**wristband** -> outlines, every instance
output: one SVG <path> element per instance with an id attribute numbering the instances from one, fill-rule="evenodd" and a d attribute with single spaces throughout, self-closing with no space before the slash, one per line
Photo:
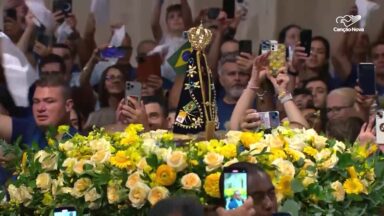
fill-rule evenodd
<path id="1" fill-rule="evenodd" d="M 289 93 L 288 94 L 286 93 L 283 95 L 278 97 L 279 100 L 281 104 L 285 104 L 284 103 L 289 101 L 293 99 L 292 95 Z"/>

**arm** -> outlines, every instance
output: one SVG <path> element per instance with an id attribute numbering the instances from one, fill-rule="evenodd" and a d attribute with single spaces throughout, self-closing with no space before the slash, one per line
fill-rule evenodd
<path id="1" fill-rule="evenodd" d="M 98 61 L 97 57 L 99 49 L 95 49 L 92 56 L 87 63 L 83 68 L 80 75 L 80 86 L 85 86 L 90 85 L 90 80 L 94 67 Z"/>
<path id="2" fill-rule="evenodd" d="M 12 135 L 12 118 L 8 116 L 2 115 L 0 115 L 0 126 L 1 124 L 0 131 L 0 139 L 4 139 L 5 141 L 9 143 L 11 141 Z"/>
<path id="3" fill-rule="evenodd" d="M 302 127 L 309 128 L 309 125 L 299 109 L 293 101 L 291 96 L 290 95 L 290 93 L 287 93 L 287 88 L 289 81 L 289 77 L 286 73 L 286 69 L 282 68 L 276 78 L 269 74 L 267 74 L 268 79 L 271 81 L 275 89 L 275 93 L 277 91 L 280 102 L 283 106 L 288 119 L 291 123 L 296 123 L 302 126 Z"/>
<path id="4" fill-rule="evenodd" d="M 161 11 L 162 4 L 162 0 L 153 0 L 155 1 L 155 5 L 153 10 L 152 15 L 151 23 L 152 33 L 156 41 L 156 42 L 160 42 L 160 41 L 162 38 L 162 31 L 160 23 Z"/>
<path id="5" fill-rule="evenodd" d="M 35 26 L 32 20 L 33 20 L 34 16 L 30 13 L 28 13 L 25 18 L 26 18 L 26 22 L 27 26 L 21 37 L 17 43 L 17 47 L 24 53 L 26 54 L 28 51 L 28 47 L 30 43 L 30 39 L 32 38 L 35 28 Z"/>
<path id="6" fill-rule="evenodd" d="M 182 17 L 184 24 L 186 30 L 188 30 L 191 26 L 192 28 L 193 22 L 191 9 L 190 7 L 187 0 L 181 0 L 181 9 Z"/>
<path id="7" fill-rule="evenodd" d="M 331 59 L 334 66 L 335 67 L 335 71 L 339 77 L 343 80 L 347 79 L 351 72 L 352 68 L 352 64 L 349 56 L 348 55 L 349 52 L 347 51 L 348 43 L 348 33 L 344 33 L 339 35 L 336 40 L 335 46 L 333 46 Z"/>
<path id="8" fill-rule="evenodd" d="M 82 38 L 81 37 L 77 40 L 79 60 L 81 65 L 84 66 L 87 62 L 92 56 L 92 50 L 94 50 L 97 46 L 96 47 L 95 36 L 96 29 L 95 24 L 95 19 L 93 13 L 90 13 L 87 18 L 86 26 L 85 29 L 84 34 Z"/>
<path id="9" fill-rule="evenodd" d="M 208 52 L 207 59 L 210 68 L 211 68 L 213 79 L 215 80 L 218 78 L 217 67 L 220 57 L 220 48 L 222 41 L 222 35 L 223 37 L 222 31 L 219 30 L 215 32 L 215 36 L 211 44 Z"/>

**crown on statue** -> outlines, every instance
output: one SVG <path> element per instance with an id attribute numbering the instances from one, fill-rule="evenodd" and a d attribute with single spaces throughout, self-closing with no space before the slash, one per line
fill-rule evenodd
<path id="1" fill-rule="evenodd" d="M 201 24 L 197 27 L 193 27 L 188 30 L 188 39 L 193 49 L 196 50 L 201 51 L 205 49 L 205 47 L 207 47 L 211 41 L 212 36 L 212 32 L 208 29 L 204 28 L 202 24 Z"/>

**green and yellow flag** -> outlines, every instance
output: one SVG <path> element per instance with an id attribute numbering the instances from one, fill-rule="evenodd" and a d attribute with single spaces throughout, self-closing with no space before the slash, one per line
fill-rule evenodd
<path id="1" fill-rule="evenodd" d="M 191 45 L 188 41 L 180 47 L 172 56 L 168 58 L 168 62 L 172 67 L 177 74 L 181 74 L 186 72 L 188 63 L 188 59 L 190 58 L 192 51 Z"/>

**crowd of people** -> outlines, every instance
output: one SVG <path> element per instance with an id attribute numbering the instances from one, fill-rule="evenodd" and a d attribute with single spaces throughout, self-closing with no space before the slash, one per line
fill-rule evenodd
<path id="1" fill-rule="evenodd" d="M 318 35 L 312 38 L 310 55 L 305 54 L 305 48 L 300 45 L 300 34 L 302 27 L 291 24 L 282 29 L 277 38 L 278 42 L 292 48 L 293 52 L 285 67 L 279 69 L 277 76 L 272 76 L 268 67 L 268 52 L 261 55 L 239 52 L 239 42 L 235 37 L 237 26 L 241 20 L 242 12 L 236 13 L 234 18 L 229 19 L 224 11 L 220 11 L 215 18 L 208 16 L 208 9 L 203 9 L 194 20 L 187 0 L 180 0 L 180 4 L 172 5 L 167 8 L 165 16 L 166 29 L 161 28 L 160 21 L 163 1 L 155 0 L 151 23 L 151 27 L 154 40 L 146 39 L 138 42 L 138 46 L 134 48 L 129 35 L 126 31 L 119 46 L 126 50 L 125 55 L 101 71 L 97 71 L 98 65 L 105 61 L 99 53 L 106 47 L 97 45 L 95 41 L 96 23 L 94 14 L 89 13 L 83 35 L 79 31 L 75 14 L 65 14 L 61 11 L 54 11 L 55 28 L 60 27 L 62 19 L 71 28 L 71 33 L 63 40 L 54 40 L 46 45 L 37 39 L 36 17 L 23 0 L 5 0 L 4 32 L 10 40 L 24 55 L 37 72 L 40 78 L 30 86 L 28 94 L 29 106 L 25 107 L 17 106 L 11 93 L 7 82 L 5 62 L 0 54 L 0 138 L 12 144 L 21 137 L 21 142 L 30 145 L 36 141 L 42 149 L 46 146 L 45 132 L 50 128 L 65 124 L 71 126 L 70 133 L 86 133 L 95 127 L 103 127 L 110 132 L 122 130 L 130 123 L 139 123 L 144 125 L 145 130 L 167 129 L 171 131 L 176 117 L 180 94 L 186 73 L 176 73 L 167 60 L 187 41 L 183 34 L 186 30 L 202 22 L 213 34 L 211 43 L 206 51 L 209 66 L 212 71 L 217 93 L 217 101 L 219 130 L 256 130 L 263 126 L 259 112 L 278 111 L 281 121 L 288 120 L 292 128 L 314 128 L 317 132 L 351 143 L 358 139 L 362 144 L 375 141 L 375 111 L 382 106 L 384 95 L 384 23 L 379 26 L 381 30 L 378 38 L 371 38 L 364 32 L 338 33 L 332 47 L 327 39 Z M 276 199 L 271 182 L 261 170 L 248 164 L 238 164 L 246 167 L 256 177 L 248 177 L 259 184 L 250 184 L 248 194 L 252 196 L 246 201 L 243 208 L 234 211 L 245 211 L 240 214 L 218 209 L 215 213 L 221 215 L 252 215 L 256 212 L 276 213 Z M 142 85 L 140 101 L 133 97 L 125 97 L 126 81 L 134 81 L 138 79 L 137 69 L 131 65 L 133 49 L 136 49 L 138 65 L 146 60 L 153 50 L 159 50 L 162 58 L 161 75 L 152 74 L 145 80 L 140 80 Z M 362 62 L 371 62 L 375 65 L 376 95 L 365 95 L 358 86 L 358 65 Z M 165 206 L 153 210 L 153 215 L 160 215 L 161 208 L 168 210 L 175 200 L 158 203 Z M 6 170 L 1 169 L 1 183 L 4 184 L 9 175 Z M 358 8 L 354 5 L 348 13 L 354 15 L 358 14 Z M 113 26 L 111 38 L 121 26 Z M 183 200 L 177 200 L 179 206 L 182 210 Z M 15 16 L 10 16 L 10 11 L 14 11 Z M 2 162 L 6 158 L 1 156 Z M 5 38 L 1 38 L 4 44 Z"/>

